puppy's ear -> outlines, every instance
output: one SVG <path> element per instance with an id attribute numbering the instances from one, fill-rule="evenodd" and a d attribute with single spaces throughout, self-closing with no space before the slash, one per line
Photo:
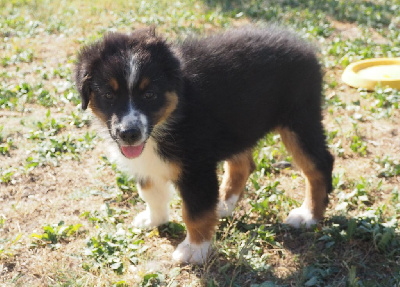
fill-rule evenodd
<path id="1" fill-rule="evenodd" d="M 78 62 L 76 69 L 75 79 L 76 81 L 76 85 L 79 93 L 81 97 L 81 101 L 82 109 L 85 110 L 87 109 L 89 102 L 91 90 L 90 85 L 90 78 L 91 78 L 87 69 L 84 63 L 80 62 Z"/>

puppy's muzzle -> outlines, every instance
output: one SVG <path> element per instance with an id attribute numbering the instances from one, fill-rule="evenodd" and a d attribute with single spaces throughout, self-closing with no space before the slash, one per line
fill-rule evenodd
<path id="1" fill-rule="evenodd" d="M 116 133 L 118 137 L 124 144 L 129 145 L 133 145 L 139 142 L 142 138 L 142 132 L 140 128 L 135 126 L 131 126 L 126 128 L 125 127 L 119 128 L 117 128 Z"/>

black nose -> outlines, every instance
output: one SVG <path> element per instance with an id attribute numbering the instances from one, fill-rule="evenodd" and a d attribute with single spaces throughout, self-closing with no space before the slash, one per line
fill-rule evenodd
<path id="1" fill-rule="evenodd" d="M 131 128 L 127 129 L 121 129 L 119 132 L 119 136 L 125 143 L 129 144 L 133 144 L 138 141 L 141 137 L 142 136 L 141 131 L 139 128 Z"/>

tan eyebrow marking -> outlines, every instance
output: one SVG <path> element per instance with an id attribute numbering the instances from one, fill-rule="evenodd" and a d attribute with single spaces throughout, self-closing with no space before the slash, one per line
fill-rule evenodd
<path id="1" fill-rule="evenodd" d="M 146 77 L 144 77 L 141 81 L 139 85 L 139 89 L 142 90 L 144 90 L 150 83 L 150 79 Z"/>
<path id="2" fill-rule="evenodd" d="M 115 78 L 111 78 L 109 82 L 110 85 L 114 91 L 117 91 L 119 88 L 119 86 L 118 82 Z"/>

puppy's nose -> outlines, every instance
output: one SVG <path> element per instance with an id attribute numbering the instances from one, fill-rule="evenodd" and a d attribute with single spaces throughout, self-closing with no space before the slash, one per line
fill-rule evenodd
<path id="1" fill-rule="evenodd" d="M 129 128 L 127 129 L 121 129 L 119 132 L 119 136 L 125 143 L 129 144 L 133 144 L 137 142 L 141 137 L 141 130 L 138 128 Z"/>

